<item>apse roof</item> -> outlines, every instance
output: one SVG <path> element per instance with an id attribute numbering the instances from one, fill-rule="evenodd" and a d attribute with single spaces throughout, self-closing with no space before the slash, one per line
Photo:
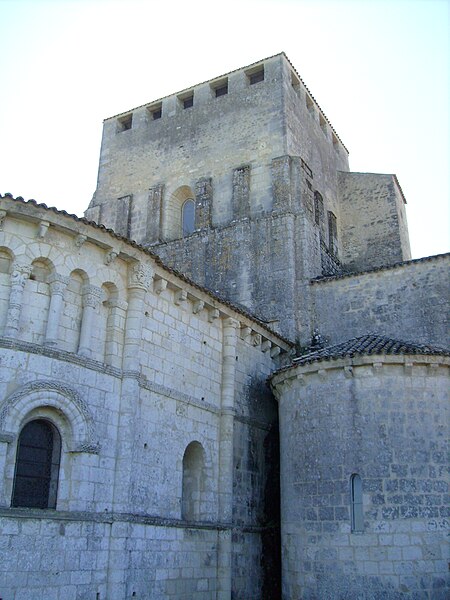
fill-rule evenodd
<path id="1" fill-rule="evenodd" d="M 430 345 L 398 340 L 390 337 L 374 334 L 368 334 L 363 336 L 352 338 L 347 341 L 334 345 L 312 351 L 297 358 L 293 362 L 292 367 L 307 364 L 318 361 L 324 361 L 363 355 L 402 355 L 406 354 L 450 356 L 450 351 L 442 348 L 435 347 Z"/>

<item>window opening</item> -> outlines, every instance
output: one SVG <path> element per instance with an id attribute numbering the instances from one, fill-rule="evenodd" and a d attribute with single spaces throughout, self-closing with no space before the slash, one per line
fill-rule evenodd
<path id="1" fill-rule="evenodd" d="M 353 474 L 350 481 L 351 485 L 351 527 L 353 532 L 360 532 L 364 530 L 363 509 L 362 480 L 358 474 Z"/>
<path id="2" fill-rule="evenodd" d="M 47 508 L 56 508 L 57 489 L 59 474 L 61 447 L 61 439 L 58 430 L 49 421 L 38 419 L 27 423 L 20 433 L 18 443 L 12 503 L 12 507 Z"/>
<path id="3" fill-rule="evenodd" d="M 323 199 L 320 193 L 316 191 L 314 195 L 314 206 L 315 224 L 320 225 L 323 219 L 324 213 L 324 206 Z"/>
<path id="4" fill-rule="evenodd" d="M 225 84 L 215 89 L 215 96 L 216 98 L 228 94 L 228 84 Z"/>
<path id="5" fill-rule="evenodd" d="M 130 130 L 132 127 L 132 123 L 133 115 L 131 114 L 126 116 L 119 119 L 118 120 L 118 131 L 123 131 Z"/>
<path id="6" fill-rule="evenodd" d="M 182 102 L 183 102 L 183 109 L 185 109 L 189 108 L 193 106 L 193 100 L 194 98 L 192 94 L 191 96 L 184 98 Z"/>
<path id="7" fill-rule="evenodd" d="M 182 233 L 183 237 L 187 236 L 191 234 L 195 231 L 195 202 L 191 199 L 187 199 L 184 203 L 182 207 Z"/>
<path id="8" fill-rule="evenodd" d="M 161 118 L 162 116 L 162 109 L 161 107 L 152 111 L 151 112 L 153 121 Z"/>
<path id="9" fill-rule="evenodd" d="M 253 73 L 250 73 L 248 76 L 250 85 L 252 85 L 262 81 L 264 81 L 264 67 L 263 67 Z"/>

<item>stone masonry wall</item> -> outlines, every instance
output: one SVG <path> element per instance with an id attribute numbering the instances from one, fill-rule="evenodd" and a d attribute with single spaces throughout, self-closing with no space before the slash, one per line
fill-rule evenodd
<path id="1" fill-rule="evenodd" d="M 266 525 L 266 487 L 271 472 L 267 465 L 264 442 L 278 415 L 264 382 L 290 346 L 261 325 L 161 266 L 150 254 L 102 230 L 41 207 L 3 197 L 2 206 L 7 212 L 0 235 L 2 307 L 3 334 L 0 338 L 0 516 L 6 525 L 2 532 L 0 569 L 9 584 L 1 589 L 3 600 L 33 600 L 45 591 L 46 597 L 120 600 L 125 597 L 155 598 L 211 598 L 218 592 L 240 598 L 259 596 L 266 575 L 262 565 L 263 535 Z M 62 444 L 56 509 L 11 508 L 18 436 L 25 423 L 35 419 L 49 420 L 60 432 Z M 202 450 L 197 469 L 199 486 L 192 491 L 183 458 L 192 443 Z M 247 547 L 245 560 L 232 548 L 231 539 Z M 244 566 L 250 577 L 241 576 Z"/>
<path id="2" fill-rule="evenodd" d="M 330 343 L 336 343 L 371 332 L 410 341 L 434 344 L 445 348 L 448 344 L 448 324 L 449 254 L 411 262 L 396 268 L 313 282 L 310 286 L 312 309 L 312 323 Z"/>
<path id="3" fill-rule="evenodd" d="M 449 528 L 449 504 L 446 456 L 448 449 L 448 402 L 449 378 L 448 359 L 414 356 L 372 356 L 315 363 L 275 375 L 274 382 L 279 399 L 281 451 L 283 586 L 283 598 L 383 599 L 393 600 L 399 597 L 444 600 L 449 592 L 447 532 Z M 351 476 L 358 473 L 362 481 L 363 526 L 357 530 L 352 527 Z"/>
<path id="4" fill-rule="evenodd" d="M 404 201 L 395 176 L 366 173 L 350 173 L 340 172 L 339 177 L 339 190 L 342 244 L 342 262 L 347 269 L 357 271 L 391 264 L 411 258 Z"/>

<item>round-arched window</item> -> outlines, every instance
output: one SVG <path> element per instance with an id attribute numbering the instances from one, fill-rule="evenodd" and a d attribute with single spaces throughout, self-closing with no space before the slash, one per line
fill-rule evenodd
<path id="1" fill-rule="evenodd" d="M 61 449 L 61 437 L 56 427 L 48 421 L 43 419 L 36 419 L 26 424 L 19 435 L 12 502 L 12 507 L 47 508 L 56 508 L 57 488 L 58 483 Z"/>

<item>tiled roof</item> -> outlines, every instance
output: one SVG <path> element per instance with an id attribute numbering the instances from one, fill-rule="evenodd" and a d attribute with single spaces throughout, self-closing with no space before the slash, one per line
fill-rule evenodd
<path id="1" fill-rule="evenodd" d="M 217 293 L 196 283 L 180 272 L 166 265 L 157 254 L 154 253 L 147 248 L 128 238 L 122 236 L 101 224 L 95 222 L 68 212 L 64 210 L 60 210 L 54 207 L 49 207 L 43 203 L 38 203 L 35 199 L 25 200 L 21 196 L 14 198 L 11 193 L 0 194 L 0 200 L 5 199 L 12 200 L 19 203 L 30 205 L 43 209 L 84 224 L 105 231 L 110 235 L 128 244 L 151 257 L 158 265 L 168 272 L 174 275 L 183 281 L 206 294 L 236 312 L 250 319 L 287 344 L 291 346 L 294 344 L 290 340 L 275 331 L 268 326 L 266 321 L 227 300 Z"/>
<path id="2" fill-rule="evenodd" d="M 425 344 L 419 344 L 408 342 L 398 340 L 384 336 L 372 334 L 354 338 L 339 344 L 323 348 L 309 353 L 294 359 L 292 367 L 307 364 L 318 361 L 323 361 L 355 356 L 362 355 L 403 355 L 407 354 L 426 355 L 439 355 L 450 356 L 450 351 Z"/>
<path id="3" fill-rule="evenodd" d="M 413 259 L 406 261 L 397 262 L 390 265 L 384 265 L 360 271 L 344 272 L 329 276 L 322 276 L 315 278 L 309 282 L 313 284 L 324 283 L 334 280 L 357 276 L 392 269 L 399 268 L 413 264 L 433 261 L 450 257 L 450 253 L 446 253 L 415 259 Z"/>

